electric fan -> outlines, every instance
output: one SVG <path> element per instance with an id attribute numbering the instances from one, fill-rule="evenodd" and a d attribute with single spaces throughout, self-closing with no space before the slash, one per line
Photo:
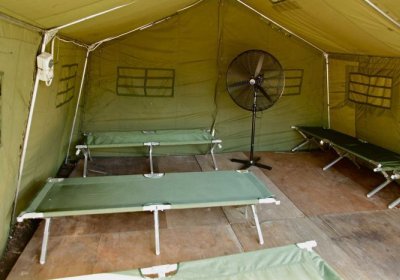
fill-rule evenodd
<path id="1" fill-rule="evenodd" d="M 260 50 L 248 50 L 238 55 L 229 65 L 226 78 L 227 80 L 227 90 L 234 102 L 241 107 L 246 110 L 252 111 L 252 124 L 251 137 L 250 156 L 249 160 L 231 159 L 231 161 L 244 164 L 241 169 L 246 169 L 251 166 L 255 166 L 270 170 L 271 167 L 257 162 L 261 158 L 254 158 L 255 121 L 257 112 L 266 110 L 275 104 L 281 96 L 283 92 L 285 79 L 282 67 L 276 58 L 267 52 Z"/>

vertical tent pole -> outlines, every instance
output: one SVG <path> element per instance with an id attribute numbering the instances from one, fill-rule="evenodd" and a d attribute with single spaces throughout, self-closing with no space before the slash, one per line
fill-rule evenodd
<path id="1" fill-rule="evenodd" d="M 35 107 L 39 84 L 39 72 L 37 69 L 36 74 L 35 81 L 29 111 L 28 119 L 26 127 L 25 134 L 21 156 L 19 167 L 18 177 L 16 190 L 14 200 L 14 205 L 12 215 L 11 223 L 13 222 L 15 215 L 17 205 L 17 201 L 19 194 L 22 181 L 22 176 L 24 169 L 25 160 L 26 156 L 30 133 L 32 124 L 34 108 Z M 44 33 L 43 39 L 41 47 L 41 52 L 44 52 L 49 38 L 56 33 L 48 34 L 50 33 Z"/>
<path id="2" fill-rule="evenodd" d="M 86 55 L 81 81 L 80 86 L 77 103 L 76 105 L 74 117 L 71 130 L 68 146 L 67 153 L 65 160 L 65 164 L 69 163 L 68 162 L 69 155 L 72 142 L 73 135 L 75 128 L 77 116 L 81 99 L 86 72 L 87 67 L 87 63 L 90 51 L 90 49 L 88 49 Z M 87 158 L 86 154 L 85 157 L 85 167 L 86 169 Z M 87 174 L 85 173 L 84 173 L 85 175 Z"/>
<path id="3" fill-rule="evenodd" d="M 329 77 L 329 57 L 328 53 L 324 53 L 326 68 L 326 82 L 327 100 L 327 116 L 328 128 L 332 127 L 331 126 L 330 113 L 330 94 Z"/>
<path id="4" fill-rule="evenodd" d="M 50 218 L 46 218 L 45 220 L 45 224 L 43 236 L 41 251 L 40 258 L 40 264 L 44 264 L 46 260 L 47 248 L 49 236 L 50 226 L 51 220 Z"/>

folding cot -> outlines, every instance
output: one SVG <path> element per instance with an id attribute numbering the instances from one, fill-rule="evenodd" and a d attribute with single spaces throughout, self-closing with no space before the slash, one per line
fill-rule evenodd
<path id="1" fill-rule="evenodd" d="M 84 166 L 83 177 L 87 177 L 87 163 L 91 150 L 99 149 L 143 147 L 148 147 L 148 152 L 150 163 L 150 176 L 158 176 L 154 173 L 153 162 L 153 148 L 157 146 L 168 146 L 191 145 L 211 145 L 210 151 L 215 169 L 218 170 L 214 154 L 214 151 L 217 146 L 221 146 L 222 140 L 215 138 L 215 130 L 199 129 L 182 129 L 178 130 L 158 130 L 136 131 L 93 132 L 83 134 L 85 139 L 84 144 L 75 146 L 77 150 L 76 154 L 82 153 L 84 157 Z"/>
<path id="2" fill-rule="evenodd" d="M 152 211 L 154 215 L 155 243 L 156 254 L 160 254 L 159 233 L 159 221 L 158 217 L 159 211 L 170 209 L 177 209 L 245 205 L 251 205 L 258 234 L 260 244 L 263 244 L 263 238 L 256 211 L 255 204 L 264 203 L 280 204 L 261 181 L 249 171 L 212 171 L 205 172 L 169 173 L 162 177 L 150 178 L 140 175 L 112 176 L 83 178 L 49 179 L 42 190 L 38 194 L 27 209 L 18 216 L 18 221 L 38 218 L 45 219 L 45 225 L 40 263 L 45 262 L 51 217 L 144 211 Z"/>
<path id="3" fill-rule="evenodd" d="M 308 280 L 338 280 L 342 278 L 316 253 L 311 249 L 316 246 L 316 241 L 307 241 L 307 242 L 279 247 L 213 258 L 152 267 L 125 271 L 95 274 L 64 278 L 61 279 L 68 280 L 107 279 L 122 280 L 161 279 L 169 279 L 173 280 L 184 279 L 217 279 L 221 280 L 228 279 L 242 279 L 285 280 L 289 279 Z"/>
<path id="4" fill-rule="evenodd" d="M 293 148 L 292 151 L 295 151 L 311 141 L 313 141 L 318 144 L 327 144 L 333 148 L 339 156 L 333 161 L 324 167 L 323 170 L 326 170 L 345 157 L 349 158 L 356 164 L 355 159 L 360 159 L 372 165 L 374 172 L 380 172 L 385 177 L 385 181 L 368 193 L 366 197 L 371 197 L 390 183 L 395 180 L 400 178 L 400 155 L 396 153 L 370 143 L 358 139 L 331 129 L 327 129 L 320 127 L 295 126 L 291 127 L 296 130 L 304 137 L 305 141 Z M 393 208 L 400 203 L 400 197 L 388 205 L 388 208 Z"/>

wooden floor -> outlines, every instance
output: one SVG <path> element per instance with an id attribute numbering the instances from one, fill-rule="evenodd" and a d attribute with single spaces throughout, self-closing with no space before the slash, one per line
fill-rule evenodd
<path id="1" fill-rule="evenodd" d="M 316 151 L 295 153 L 259 153 L 263 163 L 273 166 L 272 171 L 250 168 L 281 201 L 281 205 L 263 205 L 258 207 L 265 243 L 262 247 L 258 244 L 255 226 L 251 219 L 247 219 L 245 207 L 231 207 L 165 211 L 160 217 L 161 237 L 161 256 L 154 255 L 153 226 L 153 216 L 148 213 L 136 213 L 74 217 L 53 219 L 46 265 L 38 264 L 43 224 L 39 228 L 9 275 L 8 279 L 41 279 L 125 270 L 136 268 L 212 257 L 296 243 L 315 239 L 318 244 L 316 251 L 345 279 L 400 279 L 400 208 L 388 210 L 386 205 L 400 196 L 400 187 L 393 183 L 370 199 L 364 195 L 381 182 L 383 177 L 364 168 L 359 169 L 345 159 L 327 171 L 322 171 L 322 167 L 334 158 L 334 154 Z M 102 158 L 90 163 L 90 176 L 102 175 L 98 171 L 110 174 L 138 174 L 148 172 L 148 161 L 143 158 Z M 156 157 L 157 169 L 161 172 L 179 172 L 212 170 L 211 158 L 207 156 Z M 221 170 L 237 169 L 240 165 L 230 162 L 230 158 L 247 158 L 243 153 L 216 155 Z M 71 176 L 80 176 L 82 168 L 80 164 Z"/>

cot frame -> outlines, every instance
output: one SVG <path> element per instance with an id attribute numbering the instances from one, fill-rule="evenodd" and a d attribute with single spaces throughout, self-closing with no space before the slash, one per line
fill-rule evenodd
<path id="1" fill-rule="evenodd" d="M 385 181 L 377 186 L 365 195 L 369 198 L 371 197 L 394 181 L 400 179 L 400 167 L 394 168 L 386 167 L 380 163 L 373 160 L 361 157 L 351 151 L 340 146 L 330 139 L 328 139 L 309 134 L 301 130 L 301 126 L 292 126 L 291 128 L 297 131 L 305 140 L 290 150 L 294 152 L 309 143 L 316 143 L 320 148 L 325 144 L 332 148 L 339 156 L 331 162 L 326 165 L 322 168 L 325 171 L 334 165 L 341 160 L 345 158 L 350 159 L 358 168 L 359 166 L 356 161 L 356 157 L 364 161 L 365 161 L 373 166 L 373 171 L 379 173 L 384 177 Z M 400 197 L 388 205 L 388 208 L 391 209 L 397 206 L 400 202 Z M 352 137 L 362 143 L 367 143 L 359 139 Z"/>
<path id="2" fill-rule="evenodd" d="M 44 219 L 45 223 L 44 228 L 39 262 L 43 265 L 46 261 L 47 250 L 50 233 L 51 219 L 57 217 L 64 217 L 61 215 L 53 214 L 50 216 L 44 212 L 22 212 L 17 218 L 17 222 L 22 222 L 26 219 Z M 159 218 L 159 212 L 172 209 L 171 204 L 153 204 L 151 205 L 146 205 L 141 207 L 141 211 L 153 212 L 154 226 L 154 234 L 155 254 L 160 256 L 161 248 L 160 241 Z M 264 240 L 255 204 L 250 204 L 252 211 L 255 224 L 260 245 L 264 244 Z M 280 205 L 280 200 L 278 200 L 274 197 L 268 197 L 264 198 L 259 198 L 256 204 L 271 204 Z M 63 178 L 49 178 L 46 182 L 54 183 L 63 181 Z M 236 204 L 232 204 L 226 205 L 222 204 L 218 207 L 226 206 L 248 206 L 249 204 L 238 203 Z M 133 210 L 129 211 L 122 209 L 121 211 L 117 211 L 114 213 L 131 212 L 139 212 L 140 210 Z M 94 208 L 91 213 L 90 211 L 87 215 L 94 214 L 98 214 Z M 218 206 L 199 206 L 195 208 L 217 207 Z M 242 173 L 247 173 L 250 171 L 236 171 Z M 41 197 L 34 199 L 39 201 Z M 185 209 L 183 208 L 173 208 L 175 209 Z M 83 214 L 75 214 L 79 216 Z M 74 216 L 72 214 L 68 216 Z"/>
<path id="3" fill-rule="evenodd" d="M 159 177 L 163 175 L 163 173 L 154 173 L 153 154 L 154 147 L 163 145 L 168 146 L 188 145 L 188 144 L 176 142 L 171 143 L 167 142 L 162 143 L 153 141 L 147 141 L 149 142 L 140 143 L 118 144 L 118 146 L 112 145 L 92 145 L 84 144 L 76 145 L 76 153 L 77 157 L 81 152 L 84 157 L 83 177 L 87 177 L 88 169 L 88 160 L 92 160 L 90 149 L 115 148 L 122 148 L 143 147 L 147 147 L 149 160 L 150 173 L 145 175 L 148 177 Z M 204 145 L 209 144 L 210 148 L 209 152 L 212 158 L 214 169 L 218 171 L 218 168 L 214 152 L 217 147 L 222 148 L 222 139 L 213 139 L 211 141 L 198 141 L 197 145 Z M 204 129 L 205 132 L 210 133 L 211 137 L 214 138 L 215 136 L 215 129 L 210 130 L 208 129 Z M 142 133 L 150 133 L 155 131 L 147 131 L 143 130 Z M 91 133 L 84 133 L 84 138 Z M 192 142 L 191 145 L 195 145 Z"/>
<path id="4" fill-rule="evenodd" d="M 158 280 L 167 277 L 168 272 L 169 273 L 173 273 L 177 271 L 179 267 L 177 263 L 173 264 L 159 265 L 156 266 L 141 268 L 138 269 L 143 277 L 145 277 L 143 279 L 149 278 L 153 278 L 155 274 Z M 295 246 L 300 249 L 306 251 L 313 252 L 315 247 L 317 247 L 317 242 L 314 240 L 310 240 L 303 242 L 299 243 L 295 243 Z"/>
<path id="5" fill-rule="evenodd" d="M 139 268 L 140 273 L 146 278 L 151 276 L 152 275 L 157 275 L 158 278 L 164 278 L 169 273 L 175 272 L 178 268 L 178 264 L 169 264 L 167 265 L 161 265 L 143 268 Z M 305 250 L 311 252 L 312 252 L 315 247 L 317 247 L 317 242 L 314 240 L 311 240 L 303 242 L 294 244 L 300 249 Z"/>

